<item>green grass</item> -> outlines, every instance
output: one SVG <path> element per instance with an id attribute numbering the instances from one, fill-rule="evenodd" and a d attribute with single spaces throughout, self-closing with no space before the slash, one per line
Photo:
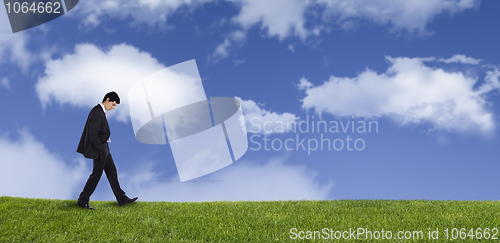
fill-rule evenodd
<path id="1" fill-rule="evenodd" d="M 215 202 L 180 203 L 166 202 L 139 202 L 121 207 L 115 202 L 101 201 L 90 201 L 95 210 L 86 210 L 76 206 L 76 200 L 55 200 L 0 197 L 0 242 L 174 242 L 288 242 L 333 241 L 321 239 L 316 234 L 316 240 L 292 240 L 291 227 L 304 232 L 301 236 L 306 236 L 307 231 L 320 231 L 324 228 L 342 231 L 356 230 L 358 228 L 366 228 L 372 231 L 391 231 L 393 238 L 389 240 L 370 240 L 367 242 L 448 242 L 444 229 L 449 228 L 449 239 L 453 228 L 469 230 L 479 228 L 500 229 L 500 201 L 443 201 L 409 200 L 402 201 L 374 200 L 304 201 L 240 202 L 219 201 Z M 398 231 L 423 231 L 424 240 L 395 240 Z M 500 240 L 478 240 L 469 236 L 464 240 L 458 238 L 455 242 L 496 242 Z M 439 229 L 439 240 L 428 240 L 429 229 L 434 230 Z M 357 240 L 351 239 L 334 240 L 334 242 L 353 242 Z M 495 237 L 500 238 L 500 232 Z"/>

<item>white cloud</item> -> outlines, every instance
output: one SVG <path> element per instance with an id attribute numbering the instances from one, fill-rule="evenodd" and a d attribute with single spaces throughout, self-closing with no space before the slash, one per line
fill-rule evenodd
<path id="1" fill-rule="evenodd" d="M 306 95 L 302 102 L 303 109 L 314 109 L 316 113 L 321 114 L 325 112 L 341 117 L 348 117 L 352 116 L 370 118 L 388 115 L 396 115 L 404 118 L 404 123 L 417 123 L 426 122 L 431 124 L 437 129 L 459 130 L 464 131 L 470 128 L 478 128 L 486 132 L 494 127 L 493 114 L 488 110 L 485 95 L 492 91 L 500 88 L 499 78 L 500 74 L 498 70 L 488 71 L 484 83 L 476 89 L 472 88 L 479 81 L 475 78 L 469 77 L 461 72 L 447 72 L 441 69 L 427 66 L 423 62 L 435 60 L 431 58 L 387 58 L 391 65 L 385 73 L 378 74 L 368 69 L 360 73 L 355 78 L 339 77 L 332 77 L 321 85 L 317 87 L 304 78 L 300 80 L 299 89 L 304 90 Z"/>
<path id="2" fill-rule="evenodd" d="M 3 78 L 0 80 L 0 84 L 4 86 L 6 89 L 10 89 L 11 87 L 10 88 L 10 83 L 9 79 L 5 78 Z"/>
<path id="3" fill-rule="evenodd" d="M 90 0 L 86 1 L 81 1 L 71 13 L 75 16 L 83 18 L 86 25 L 100 25 L 103 16 L 124 19 L 131 17 L 136 24 L 141 23 L 165 25 L 169 16 L 180 11 L 191 11 L 208 3 L 218 1 L 210 0 L 107 0 L 103 1 L 97 0 Z M 234 17 L 235 22 L 247 29 L 258 23 L 262 22 L 262 28 L 267 28 L 267 33 L 271 36 L 285 37 L 291 34 L 296 34 L 305 38 L 307 30 L 304 27 L 303 11 L 308 2 L 301 0 L 277 0 L 273 1 L 259 0 L 227 0 L 227 1 L 236 3 L 241 10 L 240 14 Z"/>
<path id="4" fill-rule="evenodd" d="M 232 0 L 241 6 L 241 9 L 239 14 L 233 18 L 233 21 L 242 27 L 247 30 L 257 24 L 260 24 L 262 29 L 271 37 L 276 37 L 282 40 L 289 36 L 297 36 L 304 40 L 310 33 L 305 27 L 305 12 L 309 1 L 297 0 L 276 0 L 272 1 L 264 0 Z"/>
<path id="5" fill-rule="evenodd" d="M 26 71 L 29 66 L 32 62 L 33 58 L 30 54 L 26 49 L 26 44 L 28 41 L 28 35 L 22 32 L 13 34 L 9 22 L 6 11 L 0 10 L 0 65 L 8 61 L 12 63 L 16 63 L 23 71 Z"/>
<path id="6" fill-rule="evenodd" d="M 241 7 L 239 14 L 233 18 L 233 22 L 237 24 L 241 29 L 237 31 L 247 34 L 248 29 L 258 25 L 268 37 L 276 37 L 281 41 L 290 37 L 297 37 L 304 42 L 308 37 L 320 35 L 322 30 L 338 25 L 346 29 L 354 29 L 360 20 L 366 20 L 384 26 L 392 26 L 392 30 L 405 30 L 411 33 L 416 32 L 422 35 L 430 34 L 425 28 L 438 14 L 447 13 L 451 15 L 473 8 L 479 4 L 479 0 L 279 0 L 275 1 L 259 0 L 229 0 Z M 222 58 L 228 55 L 228 51 L 237 42 L 228 37 L 217 48 L 213 56 Z M 306 22 L 312 18 L 319 20 L 316 24 L 311 24 L 306 28 Z M 316 9 L 325 9 L 322 13 Z M 219 49 L 223 48 L 224 52 Z"/>
<path id="7" fill-rule="evenodd" d="M 146 23 L 150 25 L 154 25 L 157 24 L 161 26 L 167 25 L 166 24 L 168 17 L 177 11 L 189 11 L 208 2 L 212 2 L 214 0 L 103 0 L 88 0 L 84 1 L 80 1 L 76 8 L 69 13 L 74 16 L 78 16 L 84 19 L 84 24 L 94 26 L 99 25 L 104 17 L 113 17 L 123 19 L 132 18 L 135 24 Z"/>
<path id="8" fill-rule="evenodd" d="M 338 23 L 343 24 L 350 24 L 359 19 L 365 19 L 381 25 L 391 25 L 394 31 L 403 29 L 411 32 L 416 31 L 422 34 L 427 34 L 426 26 L 439 14 L 446 13 L 452 15 L 475 7 L 479 4 L 480 0 L 317 0 L 318 3 L 322 3 L 326 5 L 325 15 L 324 17 L 332 19 Z"/>
<path id="9" fill-rule="evenodd" d="M 244 64 L 246 61 L 243 59 L 236 59 L 238 60 L 233 60 L 233 63 L 237 66 Z"/>
<path id="10" fill-rule="evenodd" d="M 239 97 L 235 97 L 240 101 L 245 118 L 245 122 L 247 126 L 247 131 L 253 133 L 267 134 L 278 133 L 284 133 L 292 129 L 296 121 L 300 120 L 296 115 L 289 113 L 284 113 L 280 114 L 266 110 L 261 108 L 260 105 L 251 100 L 243 100 Z"/>
<path id="11" fill-rule="evenodd" d="M 297 36 L 304 41 L 310 35 L 315 32 L 305 28 L 305 11 L 309 1 L 297 0 L 277 0 L 273 1 L 263 0 L 229 0 L 237 5 L 240 9 L 239 15 L 232 17 L 232 22 L 241 28 L 229 34 L 222 43 L 218 45 L 212 56 L 217 61 L 224 58 L 229 55 L 230 50 L 234 49 L 234 45 L 241 45 L 243 40 L 245 40 L 248 29 L 258 24 L 268 37 L 277 37 L 280 41 L 291 36 Z"/>
<path id="12" fill-rule="evenodd" d="M 473 59 L 475 58 L 465 56 L 465 55 L 458 54 L 448 59 L 441 58 L 438 60 L 439 62 L 450 63 L 455 63 L 466 64 L 477 65 L 482 60 L 480 59 Z"/>
<path id="13" fill-rule="evenodd" d="M 216 62 L 228 56 L 231 50 L 234 49 L 234 44 L 240 45 L 244 42 L 246 38 L 246 34 L 244 32 L 240 31 L 234 31 L 225 38 L 224 42 L 218 45 L 215 50 L 213 54 L 209 59 L 212 58 Z"/>
<path id="14" fill-rule="evenodd" d="M 150 74 L 151 74 L 165 67 L 159 63 L 148 53 L 142 52 L 134 47 L 129 45 L 123 44 L 113 46 L 107 50 L 102 50 L 95 46 L 90 44 L 80 44 L 75 47 L 75 53 L 64 55 L 61 59 L 51 60 L 46 63 L 45 76 L 41 77 L 36 85 L 36 90 L 43 107 L 50 104 L 53 99 L 61 105 L 68 104 L 78 107 L 85 107 L 89 108 L 99 103 L 107 92 L 114 90 L 119 94 L 121 101 L 119 107 L 109 114 L 113 117 L 115 111 L 117 119 L 121 121 L 127 121 L 129 117 L 128 95 L 128 91 L 131 86 Z"/>
<path id="15" fill-rule="evenodd" d="M 288 48 L 291 52 L 295 52 L 295 50 L 294 46 L 290 44 L 288 47 Z"/>
<path id="16" fill-rule="evenodd" d="M 178 177 L 168 181 L 158 181 L 159 175 L 150 168 L 136 171 L 132 174 L 120 174 L 120 180 L 129 195 L 137 196 L 143 201 L 211 201 L 228 200 L 232 201 L 249 200 L 253 201 L 270 200 L 326 199 L 333 186 L 331 182 L 323 185 L 317 181 L 315 172 L 302 166 L 285 165 L 285 157 L 270 160 L 263 164 L 258 164 L 251 161 L 239 161 L 221 170 L 194 181 L 180 183 Z M 103 195 L 94 195 L 95 200 L 113 200 L 112 195 L 107 194 Z"/>
<path id="17" fill-rule="evenodd" d="M 0 12 L 0 33 L 3 34 L 9 32 L 7 33 L 12 33 L 12 29 L 11 28 L 9 19 L 6 11 L 3 11 L 3 8 Z"/>
<path id="18" fill-rule="evenodd" d="M 17 64 L 21 70 L 26 71 L 31 64 L 35 58 L 27 51 L 26 46 L 29 38 L 27 34 L 23 33 L 0 33 L 0 65 L 8 62 Z"/>
<path id="19" fill-rule="evenodd" d="M 226 35 L 222 43 L 218 45 L 210 57 L 216 62 L 228 56 L 231 50 L 235 46 L 241 45 L 246 38 L 246 34 L 250 28 L 258 26 L 266 37 L 276 37 L 281 41 L 290 37 L 297 37 L 304 42 L 311 36 L 319 36 L 323 29 L 328 29 L 333 26 L 341 26 L 345 28 L 354 28 L 361 19 L 383 26 L 391 26 L 393 30 L 405 30 L 422 34 L 428 34 L 426 27 L 437 15 L 445 13 L 451 15 L 479 6 L 479 0 L 272 0 L 224 0 L 233 4 L 239 11 L 228 23 L 236 24 L 236 30 Z M 132 18 L 134 25 L 145 23 L 151 26 L 159 25 L 165 27 L 169 27 L 168 18 L 173 14 L 185 11 L 190 12 L 209 3 L 218 4 L 216 0 L 107 0 L 103 1 L 89 0 L 80 2 L 76 8 L 70 12 L 72 16 L 76 16 L 83 19 L 84 24 L 94 26 L 100 24 L 104 16 L 122 19 Z M 220 16 L 221 19 L 227 16 Z"/>
<path id="20" fill-rule="evenodd" d="M 153 163 L 141 163 L 140 168 L 134 168 L 132 172 L 118 174 L 121 184 L 128 195 L 139 197 L 141 201 L 202 201 L 225 200 L 288 200 L 311 199 L 327 199 L 329 194 L 333 187 L 332 183 L 322 184 L 317 181 L 317 173 L 303 166 L 293 166 L 284 164 L 287 157 L 273 159 L 263 164 L 247 161 L 239 161 L 221 170 L 191 182 L 180 183 L 179 178 L 175 177 L 168 181 L 161 181 L 160 174 L 152 168 Z M 75 159 L 69 166 L 57 155 L 51 152 L 40 142 L 35 139 L 29 132 L 21 131 L 19 140 L 10 140 L 7 135 L 0 137 L 0 152 L 4 158 L 0 161 L 0 195 L 22 197 L 62 199 L 75 199 L 83 187 L 90 172 L 89 162 L 82 158 Z M 98 187 L 91 200 L 114 200 L 113 194 L 106 190 L 102 190 Z"/>
<path id="21" fill-rule="evenodd" d="M 106 51 L 89 44 L 80 44 L 75 47 L 75 53 L 64 55 L 61 59 L 51 60 L 46 63 L 45 76 L 41 77 L 36 85 L 37 94 L 43 106 L 49 105 L 54 101 L 62 105 L 68 104 L 73 106 L 90 108 L 100 102 L 105 93 L 114 90 L 120 95 L 121 103 L 117 109 L 110 113 L 110 118 L 116 117 L 119 121 L 129 121 L 128 92 L 131 86 L 147 76 L 165 67 L 157 62 L 150 54 L 141 52 L 134 47 L 124 44 L 113 46 Z M 280 121 L 286 126 L 281 128 L 285 133 L 290 127 L 287 121 L 294 121 L 298 119 L 295 115 L 288 113 L 279 114 L 262 109 L 254 101 L 242 101 L 242 105 L 248 124 L 257 124 L 263 127 L 266 122 L 271 123 L 266 125 L 266 130 L 272 130 L 280 132 Z M 181 95 L 185 87 L 177 87 L 175 91 Z M 250 131 L 255 131 L 260 129 L 249 127 Z M 264 133 L 262 128 L 260 133 Z M 254 117 L 254 120 L 249 120 Z"/>
<path id="22" fill-rule="evenodd" d="M 74 198 L 75 194 L 82 189 L 88 172 L 85 161 L 82 159 L 75 160 L 71 165 L 67 165 L 60 157 L 50 152 L 42 143 L 38 141 L 27 131 L 20 131 L 20 138 L 16 141 L 11 140 L 5 135 L 0 138 L 0 154 L 2 154 L 2 160 L 0 160 L 0 195 L 5 196 L 10 196 L 40 198 L 50 198 L 69 199 Z"/>
<path id="23" fill-rule="evenodd" d="M 225 0 L 234 4 L 240 11 L 232 20 L 244 30 L 259 24 L 268 36 L 282 39 L 291 36 L 297 36 L 303 40 L 312 34 L 317 34 L 323 25 L 334 23 L 342 26 L 351 24 L 360 19 L 365 19 L 381 25 L 391 24 L 394 29 L 405 29 L 411 32 L 416 30 L 423 33 L 428 23 L 432 21 L 437 14 L 447 13 L 451 15 L 476 7 L 480 0 L 276 0 L 272 1 L 262 0 Z M 213 0 L 109 0 L 103 1 L 93 0 L 81 1 L 71 13 L 75 16 L 83 17 L 85 23 L 91 25 L 99 25 L 103 16 L 111 16 L 116 18 L 125 19 L 131 17 L 135 23 L 143 23 L 164 25 L 169 16 L 179 11 L 191 11 L 208 3 L 218 3 Z M 307 28 L 305 24 L 307 20 L 306 15 L 323 20 L 322 24 Z M 326 11 L 314 11 L 321 8 Z"/>

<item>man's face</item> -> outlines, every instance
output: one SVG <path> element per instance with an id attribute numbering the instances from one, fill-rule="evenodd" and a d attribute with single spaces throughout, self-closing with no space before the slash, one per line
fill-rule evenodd
<path id="1" fill-rule="evenodd" d="M 104 102 L 104 106 L 107 112 L 108 111 L 113 110 L 117 105 L 116 101 L 110 102 L 108 97 L 107 100 Z"/>

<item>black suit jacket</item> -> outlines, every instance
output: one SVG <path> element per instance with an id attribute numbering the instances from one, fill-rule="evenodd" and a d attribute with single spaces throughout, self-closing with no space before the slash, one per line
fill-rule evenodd
<path id="1" fill-rule="evenodd" d="M 98 159 L 100 154 L 108 149 L 107 146 L 107 142 L 110 136 L 110 131 L 108 123 L 104 112 L 100 104 L 98 104 L 91 110 L 88 116 L 77 150 L 78 153 L 82 153 L 85 158 Z"/>

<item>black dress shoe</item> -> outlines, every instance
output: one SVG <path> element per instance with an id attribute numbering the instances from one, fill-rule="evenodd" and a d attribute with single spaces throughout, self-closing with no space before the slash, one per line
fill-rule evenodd
<path id="1" fill-rule="evenodd" d="M 119 206 L 122 206 L 129 203 L 135 202 L 138 198 L 139 197 L 132 198 L 132 199 L 127 197 L 126 198 L 119 202 L 118 201 Z"/>
<path id="2" fill-rule="evenodd" d="M 77 203 L 77 205 L 86 209 L 94 210 L 95 208 L 92 207 L 88 204 L 90 203 L 81 204 Z"/>

